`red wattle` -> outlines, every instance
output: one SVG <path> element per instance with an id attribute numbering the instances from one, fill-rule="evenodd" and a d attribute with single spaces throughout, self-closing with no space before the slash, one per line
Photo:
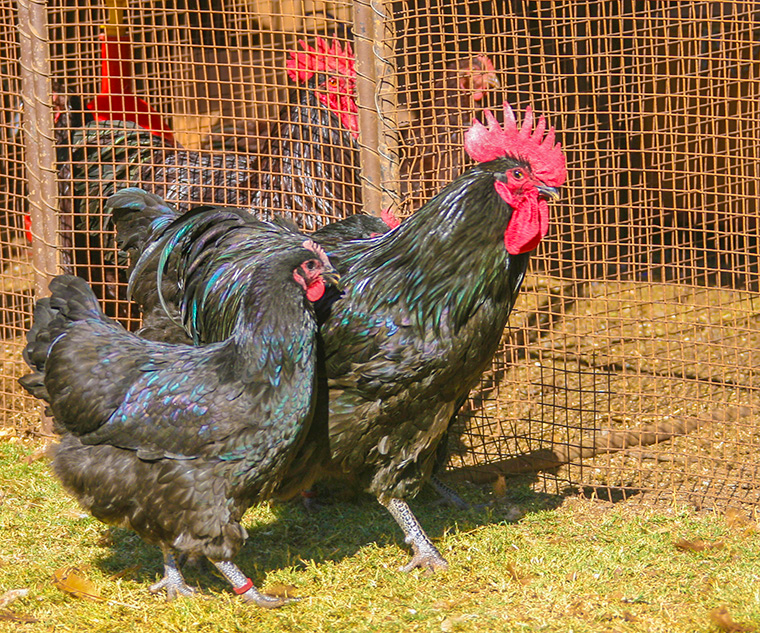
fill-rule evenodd
<path id="1" fill-rule="evenodd" d="M 306 297 L 308 301 L 314 302 L 321 299 L 325 291 L 325 285 L 323 279 L 320 277 L 313 282 L 308 286 L 306 293 Z"/>
<path id="2" fill-rule="evenodd" d="M 532 191 L 520 199 L 519 204 L 515 207 L 504 235 L 505 248 L 512 255 L 518 255 L 535 249 L 548 230 L 548 203 L 544 200 L 539 200 L 537 191 Z"/>

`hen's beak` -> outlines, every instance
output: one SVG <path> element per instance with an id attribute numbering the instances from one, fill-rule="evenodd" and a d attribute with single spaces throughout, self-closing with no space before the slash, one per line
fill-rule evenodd
<path id="1" fill-rule="evenodd" d="M 537 188 L 539 195 L 547 199 L 556 201 L 560 199 L 559 191 L 557 188 L 544 185 L 537 186 Z"/>
<path id="2" fill-rule="evenodd" d="M 489 73 L 486 77 L 486 86 L 492 89 L 496 89 L 501 87 L 501 85 L 497 75 L 494 73 Z"/>
<path id="3" fill-rule="evenodd" d="M 340 275 L 337 270 L 331 268 L 325 270 L 320 274 L 325 284 L 334 286 L 338 286 L 340 279 Z"/>

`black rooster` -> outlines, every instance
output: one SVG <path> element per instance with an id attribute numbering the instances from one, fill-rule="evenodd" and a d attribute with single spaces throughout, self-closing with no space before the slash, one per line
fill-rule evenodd
<path id="1" fill-rule="evenodd" d="M 566 177 L 564 156 L 551 128 L 544 139 L 546 123 L 541 117 L 534 131 L 530 109 L 519 129 L 512 111 L 505 103 L 505 125 L 501 127 L 491 112 L 486 111 L 487 127 L 476 121 L 465 135 L 465 149 L 479 164 L 469 169 L 396 229 L 369 240 L 342 242 L 331 251 L 342 275 L 342 295 L 333 302 L 330 315 L 320 329 L 325 345 L 329 398 L 327 440 L 317 437 L 313 446 L 314 433 L 326 423 L 318 418 L 303 448 L 306 452 L 283 479 L 283 487 L 297 486 L 298 480 L 314 476 L 312 471 L 357 481 L 376 496 L 400 524 L 415 554 L 405 569 L 447 567 L 446 562 L 427 537 L 403 499 L 413 496 L 432 472 L 438 446 L 455 413 L 494 355 L 524 277 L 530 254 L 548 230 L 548 198 L 555 198 Z M 224 301 L 207 313 L 224 312 Z M 153 253 L 154 249 L 144 243 L 136 248 Z M 203 344 L 214 339 L 195 336 Z"/>
<path id="2" fill-rule="evenodd" d="M 308 431 L 314 412 L 316 324 L 310 302 L 320 298 L 333 271 L 322 249 L 300 236 L 266 223 L 248 222 L 245 241 L 240 241 L 221 211 L 211 221 L 194 223 L 192 232 L 167 229 L 166 238 L 181 255 L 175 261 L 182 270 L 186 302 L 225 304 L 224 312 L 213 314 L 214 323 L 225 321 L 230 336 L 204 347 L 151 342 L 127 331 L 104 315 L 86 281 L 72 276 L 58 276 L 50 283 L 51 297 L 38 301 L 23 357 L 34 371 L 19 380 L 30 393 L 48 402 L 62 438 L 52 455 L 53 469 L 66 488 L 99 520 L 133 528 L 145 541 L 157 544 L 163 549 L 165 576 L 150 591 L 166 590 L 168 598 L 193 593 L 176 564 L 175 554 L 206 556 L 245 599 L 263 607 L 277 607 L 289 600 L 262 595 L 231 561 L 247 536 L 239 520 L 252 503 L 272 496 Z M 224 256 L 204 257 L 203 245 Z"/>
<path id="3" fill-rule="evenodd" d="M 291 53 L 288 63 L 289 77 L 326 107 L 300 110 L 300 115 L 304 122 L 311 120 L 312 125 L 298 129 L 294 116 L 274 134 L 271 148 L 262 153 L 284 157 L 278 164 L 287 170 L 282 180 L 294 176 L 288 192 L 296 191 L 296 183 L 305 188 L 303 193 L 313 198 L 312 206 L 329 211 L 337 204 L 347 204 L 347 211 L 355 213 L 363 209 L 359 163 L 359 121 L 356 100 L 356 73 L 353 52 L 349 43 L 342 47 L 336 39 L 331 45 L 318 36 L 313 47 L 301 39 L 302 51 Z M 489 56 L 482 54 L 453 60 L 436 72 L 430 89 L 421 93 L 419 101 L 409 112 L 412 119 L 407 126 L 400 125 L 399 138 L 401 154 L 399 192 L 404 212 L 409 210 L 409 202 L 431 197 L 442 183 L 449 182 L 461 172 L 460 153 L 449 151 L 460 142 L 460 132 L 470 122 L 474 106 L 484 100 L 490 91 L 499 85 L 497 74 Z M 295 209 L 306 208 L 299 197 L 285 192 L 281 198 Z M 312 168 L 306 175 L 298 171 L 312 159 Z M 323 134 L 318 136 L 319 127 L 312 122 L 320 115 Z M 291 153 L 298 157 L 300 162 L 289 164 Z M 332 113 L 331 119 L 325 119 L 323 112 Z M 316 151 L 321 152 L 313 159 L 308 158 Z M 324 72 L 332 73 L 325 82 Z M 326 92 L 321 86 L 328 86 L 331 92 Z"/>
<path id="4" fill-rule="evenodd" d="M 71 271 L 91 282 L 96 293 L 107 301 L 107 313 L 116 315 L 112 301 L 125 298 L 118 284 L 112 228 L 102 206 L 106 198 L 125 187 L 138 186 L 176 203 L 182 213 L 197 204 L 233 205 L 254 211 L 260 220 L 272 219 L 278 211 L 310 231 L 359 210 L 350 200 L 354 187 L 341 185 L 341 174 L 331 172 L 329 166 L 345 162 L 345 158 L 336 159 L 336 151 L 355 142 L 344 125 L 354 125 L 344 114 L 356 108 L 346 64 L 353 64 L 350 47 L 345 52 L 336 44 L 307 63 L 314 67 L 307 82 L 294 84 L 276 123 L 268 133 L 268 145 L 258 154 L 188 150 L 177 146 L 171 138 L 124 120 L 95 121 L 76 97 L 57 97 L 56 135 L 64 262 Z M 351 178 L 358 182 L 358 169 L 352 165 Z M 297 56 L 294 52 L 288 65 L 290 70 Z"/>

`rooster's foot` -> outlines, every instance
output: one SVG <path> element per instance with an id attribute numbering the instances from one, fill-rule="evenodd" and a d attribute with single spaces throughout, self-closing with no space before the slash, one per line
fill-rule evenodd
<path id="1" fill-rule="evenodd" d="M 431 572 L 448 569 L 448 563 L 429 539 L 406 503 L 400 499 L 391 499 L 387 502 L 381 502 L 387 508 L 404 532 L 406 542 L 412 546 L 414 553 L 412 560 L 400 570 L 406 572 L 419 567 Z"/>
<path id="2" fill-rule="evenodd" d="M 430 547 L 417 551 L 416 547 L 414 556 L 408 564 L 399 569 L 403 572 L 409 572 L 416 568 L 420 568 L 431 574 L 439 570 L 444 571 L 448 569 L 449 565 L 446 560 L 435 547 L 431 543 Z"/>

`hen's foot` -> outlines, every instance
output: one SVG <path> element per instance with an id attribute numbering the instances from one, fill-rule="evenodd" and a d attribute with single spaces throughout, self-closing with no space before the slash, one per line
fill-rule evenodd
<path id="1" fill-rule="evenodd" d="M 289 603 L 301 601 L 301 598 L 276 597 L 261 593 L 254 587 L 239 595 L 247 602 L 253 603 L 260 607 L 267 608 L 277 608 Z"/>
<path id="2" fill-rule="evenodd" d="M 193 596 L 200 592 L 186 584 L 183 580 L 177 581 L 165 575 L 162 579 L 149 587 L 149 591 L 152 593 L 158 593 L 163 590 L 166 590 L 167 601 L 172 601 L 180 596 Z"/>
<path id="3" fill-rule="evenodd" d="M 400 570 L 408 572 L 416 568 L 422 568 L 430 572 L 448 569 L 448 563 L 429 539 L 409 507 L 402 499 L 392 499 L 382 504 L 387 508 L 404 532 L 406 542 L 412 546 L 414 553 L 412 560 Z"/>
<path id="4" fill-rule="evenodd" d="M 300 598 L 276 597 L 263 594 L 254 586 L 250 578 L 246 577 L 235 564 L 230 561 L 211 561 L 228 581 L 232 586 L 235 593 L 239 595 L 247 602 L 252 603 L 264 608 L 277 608 L 291 602 L 295 602 L 300 600 Z"/>
<path id="5" fill-rule="evenodd" d="M 186 584 L 173 553 L 167 546 L 163 548 L 164 562 L 164 575 L 162 579 L 148 588 L 151 593 L 157 593 L 165 589 L 168 601 L 172 601 L 179 596 L 191 596 L 197 593 L 197 590 L 191 587 Z"/>

